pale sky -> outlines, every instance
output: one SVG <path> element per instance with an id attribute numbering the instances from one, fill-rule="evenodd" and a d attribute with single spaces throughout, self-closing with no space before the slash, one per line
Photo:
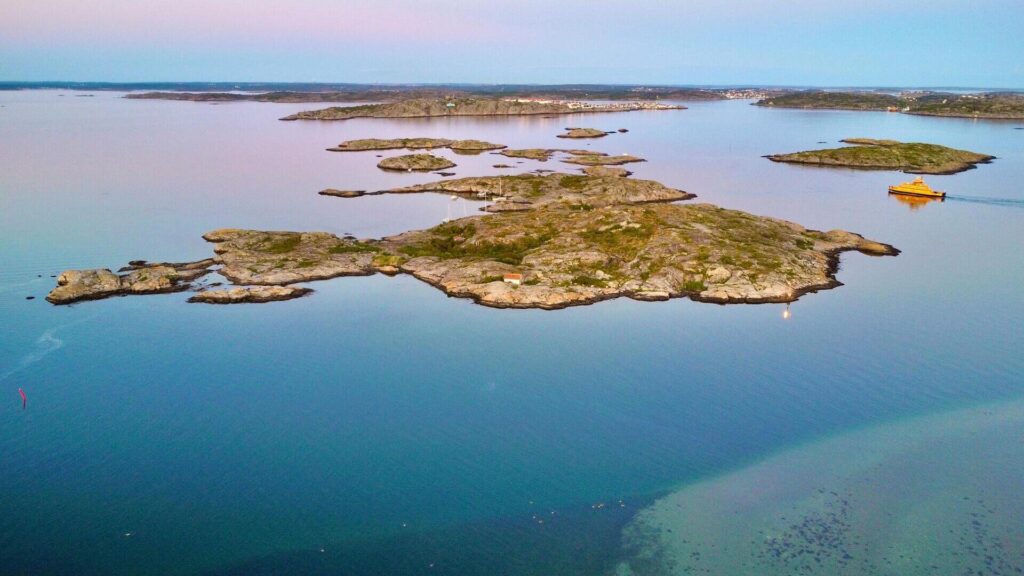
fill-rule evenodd
<path id="1" fill-rule="evenodd" d="M 0 0 L 0 81 L 211 81 L 573 83 L 739 84 L 850 86 L 947 86 L 1024 88 L 1024 1 L 1020 0 L 777 0 L 604 1 L 600 0 L 389 0 L 360 2 L 333 0 Z"/>

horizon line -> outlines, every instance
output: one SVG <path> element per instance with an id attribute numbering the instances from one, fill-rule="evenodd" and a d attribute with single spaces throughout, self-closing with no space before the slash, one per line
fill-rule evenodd
<path id="1" fill-rule="evenodd" d="M 243 81 L 221 80 L 144 80 L 122 81 L 98 80 L 0 80 L 0 86 L 16 86 L 46 88 L 59 88 L 65 86 L 103 86 L 118 87 L 163 85 L 174 86 L 198 85 L 217 86 L 343 86 L 362 87 L 375 86 L 398 87 L 598 87 L 625 87 L 723 89 L 759 88 L 764 89 L 815 89 L 899 90 L 975 90 L 1021 92 L 1024 88 L 1015 87 L 940 85 L 908 85 L 838 84 L 710 83 L 691 84 L 679 83 L 615 83 L 574 82 L 560 83 L 521 82 L 363 82 L 331 81 Z"/>

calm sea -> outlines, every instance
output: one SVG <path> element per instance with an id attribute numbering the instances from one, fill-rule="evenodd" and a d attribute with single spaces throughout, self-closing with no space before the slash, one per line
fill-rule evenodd
<path id="1" fill-rule="evenodd" d="M 1024 132 L 1018 123 L 917 117 L 896 114 L 767 110 L 738 101 L 693 104 L 686 111 L 543 118 L 280 122 L 275 119 L 310 105 L 133 101 L 112 92 L 0 91 L 0 574 L 598 574 L 615 565 L 621 527 L 644 505 L 672 488 L 732 470 L 792 446 L 855 428 L 1024 395 Z M 517 147 L 562 147 L 555 135 L 573 125 L 630 130 L 588 144 L 596 150 L 645 156 L 635 173 L 695 193 L 700 201 L 796 221 L 816 229 L 845 228 L 904 250 L 897 259 L 844 254 L 839 278 L 846 286 L 800 299 L 784 321 L 782 305 L 720 306 L 682 301 L 647 303 L 619 300 L 554 312 L 494 310 L 452 298 L 409 277 L 349 278 L 311 284 L 315 295 L 286 303 L 217 307 L 185 304 L 185 294 L 120 298 L 56 308 L 42 299 L 64 268 L 118 267 L 133 259 L 189 261 L 212 253 L 200 234 L 219 227 L 326 231 L 370 237 L 427 227 L 477 207 L 439 195 L 385 196 L 347 200 L 317 196 L 321 188 L 375 189 L 429 181 L 432 175 L 381 173 L 374 153 L 334 154 L 323 149 L 350 138 L 435 136 L 484 139 Z M 812 148 L 857 136 L 931 142 L 993 154 L 998 160 L 963 174 L 928 178 L 934 187 L 968 199 L 912 207 L 886 195 L 886 185 L 910 179 L 897 173 L 805 168 L 771 163 L 761 155 Z M 457 156 L 459 176 L 493 174 L 501 156 Z M 568 165 L 519 163 L 514 172 Z"/>

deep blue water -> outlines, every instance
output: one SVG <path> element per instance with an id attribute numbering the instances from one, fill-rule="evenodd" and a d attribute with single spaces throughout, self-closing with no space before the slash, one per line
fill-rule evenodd
<path id="1" fill-rule="evenodd" d="M 618 554 L 618 530 L 636 509 L 667 489 L 740 466 L 790 446 L 850 428 L 1024 394 L 1021 323 L 1024 319 L 1024 133 L 1014 124 L 873 113 L 764 110 L 739 101 L 696 104 L 684 111 L 542 119 L 359 120 L 340 123 L 276 122 L 276 118 L 309 105 L 125 101 L 113 92 L 78 99 L 69 91 L 0 92 L 0 495 L 0 574 L 400 573 L 471 574 L 598 573 Z M 316 283 L 313 296 L 285 303 L 221 307 L 186 304 L 184 294 L 121 298 L 57 308 L 42 300 L 63 268 L 119 267 L 131 259 L 188 260 L 212 253 L 200 234 L 218 227 L 311 230 L 378 236 L 436 224 L 453 206 L 445 196 L 384 196 L 345 200 L 315 195 L 323 187 L 374 189 L 429 180 L 432 176 L 382 173 L 373 154 L 330 154 L 322 149 L 351 137 L 432 136 L 487 139 L 517 147 L 560 147 L 555 135 L 570 124 L 631 130 L 589 144 L 596 150 L 645 156 L 635 173 L 696 193 L 701 201 L 793 220 L 814 228 L 852 230 L 904 250 L 897 259 L 844 254 L 837 290 L 804 296 L 783 321 L 781 305 L 720 306 L 680 301 L 647 303 L 619 300 L 554 312 L 494 310 L 452 298 L 409 277 L 348 278 Z M 909 179 L 903 174 L 806 168 L 770 163 L 763 154 L 807 149 L 853 136 L 927 141 L 994 154 L 999 159 L 970 172 L 928 180 L 953 195 L 1002 199 L 1003 205 L 950 200 L 913 209 L 885 195 L 885 185 Z M 496 156 L 465 157 L 451 155 L 460 176 L 492 173 Z M 521 164 L 520 169 L 568 167 L 553 162 Z M 29 396 L 23 411 L 18 387 Z"/>

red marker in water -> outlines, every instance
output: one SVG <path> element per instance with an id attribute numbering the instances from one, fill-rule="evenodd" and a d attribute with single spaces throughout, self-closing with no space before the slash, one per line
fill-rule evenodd
<path id="1" fill-rule="evenodd" d="M 18 390 L 23 402 L 23 409 L 25 409 L 27 405 L 27 398 L 25 393 L 22 388 L 18 388 L 20 389 Z"/>

